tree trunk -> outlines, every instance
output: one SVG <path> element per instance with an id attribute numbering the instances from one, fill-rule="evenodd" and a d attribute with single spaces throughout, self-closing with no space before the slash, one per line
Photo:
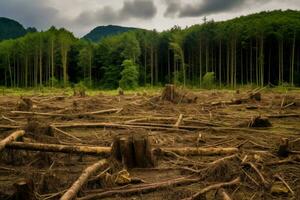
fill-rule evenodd
<path id="1" fill-rule="evenodd" d="M 61 200 L 73 200 L 75 197 L 76 199 L 77 194 L 82 187 L 86 184 L 89 178 L 99 170 L 107 165 L 109 165 L 108 164 L 107 160 L 100 160 L 100 161 L 86 168 L 81 175 L 73 184 L 67 191 L 60 199 Z"/>
<path id="2" fill-rule="evenodd" d="M 25 133 L 25 131 L 17 131 L 13 133 L 4 139 L 0 141 L 0 152 L 9 144 L 16 140 L 20 137 L 22 137 Z"/>

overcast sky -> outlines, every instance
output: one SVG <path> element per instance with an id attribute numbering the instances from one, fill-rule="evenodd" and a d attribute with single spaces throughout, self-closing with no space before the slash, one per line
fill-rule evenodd
<path id="1" fill-rule="evenodd" d="M 146 28 L 147 29 L 156 29 L 159 31 L 165 30 L 177 25 L 184 27 L 196 24 L 202 23 L 204 16 L 208 19 L 213 19 L 217 21 L 229 19 L 239 16 L 266 10 L 284 9 L 295 9 L 300 10 L 300 0 L 0 0 L 0 16 L 15 19 L 27 27 L 33 26 L 41 30 L 46 30 L 52 25 L 59 27 L 64 27 L 73 32 L 77 36 L 83 36 L 96 26 L 113 24 L 119 25 Z"/>

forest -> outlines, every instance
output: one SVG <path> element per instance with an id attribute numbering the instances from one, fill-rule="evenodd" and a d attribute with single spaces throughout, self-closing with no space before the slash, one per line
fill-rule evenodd
<path id="1" fill-rule="evenodd" d="M 205 76 L 211 76 L 216 86 L 234 88 L 240 85 L 250 85 L 263 86 L 268 84 L 277 85 L 283 85 L 300 86 L 300 12 L 291 10 L 283 11 L 278 10 L 270 12 L 263 12 L 220 22 L 216 22 L 204 19 L 200 24 L 182 29 L 176 26 L 169 30 L 161 32 L 138 29 L 113 36 L 109 36 L 97 42 L 77 38 L 69 31 L 52 27 L 48 30 L 43 32 L 31 32 L 20 38 L 0 41 L 0 85 L 8 87 L 67 87 L 79 83 L 91 88 L 114 89 L 120 86 L 131 88 L 139 86 L 154 86 L 169 83 L 192 87 L 207 87 Z"/>

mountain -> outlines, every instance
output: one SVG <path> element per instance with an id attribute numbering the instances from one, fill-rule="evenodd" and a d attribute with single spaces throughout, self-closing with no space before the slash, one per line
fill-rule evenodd
<path id="1" fill-rule="evenodd" d="M 126 32 L 134 30 L 135 30 L 138 28 L 126 27 L 111 25 L 107 25 L 109 26 L 101 26 L 97 27 L 94 29 L 89 33 L 82 38 L 90 40 L 94 42 L 100 41 L 103 38 L 109 36 L 115 35 Z"/>
<path id="2" fill-rule="evenodd" d="M 27 31 L 26 30 L 21 24 L 14 20 L 2 17 L 0 17 L 0 41 L 3 40 L 8 39 L 12 39 L 20 37 L 26 34 Z"/>

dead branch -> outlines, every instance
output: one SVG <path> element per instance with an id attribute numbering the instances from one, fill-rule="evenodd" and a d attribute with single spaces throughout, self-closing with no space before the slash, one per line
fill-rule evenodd
<path id="1" fill-rule="evenodd" d="M 223 200 L 231 200 L 230 196 L 228 195 L 226 191 L 222 188 L 219 190 L 220 196 L 221 196 Z"/>
<path id="2" fill-rule="evenodd" d="M 68 137 L 70 137 L 80 142 L 82 142 L 82 140 L 66 132 L 59 129 L 54 126 L 50 126 L 52 129 Z"/>
<path id="3" fill-rule="evenodd" d="M 172 125 L 168 126 L 171 128 L 166 127 L 154 126 L 133 125 L 125 124 L 107 123 L 106 123 L 74 123 L 70 124 L 52 124 L 57 128 L 109 128 L 128 129 L 133 128 L 153 130 L 168 131 L 175 131 L 186 132 L 190 132 L 189 130 L 183 129 L 177 129 L 172 127 Z"/>
<path id="4" fill-rule="evenodd" d="M 3 115 L 2 114 L 2 119 L 3 119 L 15 124 L 18 124 L 18 122 L 7 117 Z"/>
<path id="5" fill-rule="evenodd" d="M 200 199 L 201 196 L 206 193 L 212 190 L 215 190 L 220 188 L 227 187 L 240 184 L 241 181 L 239 177 L 229 182 L 219 183 L 212 185 L 206 187 L 201 190 L 197 193 L 192 196 L 192 197 L 184 199 L 185 200 L 193 200 Z"/>
<path id="6" fill-rule="evenodd" d="M 65 116 L 71 117 L 75 117 L 84 116 L 93 115 L 104 114 L 111 113 L 115 113 L 120 111 L 120 107 L 119 109 L 111 109 L 98 111 L 82 113 L 78 114 L 66 114 L 48 113 L 31 112 L 23 111 L 11 111 L 12 114 L 32 115 L 46 116 L 53 117 L 67 117 Z"/>
<path id="7" fill-rule="evenodd" d="M 108 164 L 107 160 L 103 159 L 105 160 L 100 160 L 100 161 L 86 168 L 80 176 L 67 191 L 60 199 L 61 200 L 70 200 L 74 199 L 77 195 L 82 186 L 86 184 L 89 178 L 90 177 L 99 170 L 99 169 Z"/>
<path id="8" fill-rule="evenodd" d="M 85 196 L 85 197 L 78 198 L 78 200 L 94 200 L 113 196 L 117 195 L 124 196 L 128 196 L 133 195 L 137 193 L 141 193 L 143 194 L 155 191 L 166 189 L 171 187 L 175 187 L 179 186 L 188 185 L 199 182 L 199 178 L 183 177 L 175 179 L 161 182 L 157 183 L 146 184 L 142 184 L 126 189 L 111 189 L 111 190 Z M 91 193 L 91 192 L 92 191 L 88 192 Z"/>
<path id="9" fill-rule="evenodd" d="M 273 177 L 277 178 L 286 186 L 293 196 L 294 196 L 295 193 L 294 192 L 288 184 L 280 175 L 277 174 Z"/>
<path id="10" fill-rule="evenodd" d="M 13 133 L 4 139 L 0 141 L 0 152 L 9 144 L 16 140 L 20 137 L 21 137 L 25 135 L 25 131 L 21 130 L 19 131 L 13 132 Z"/>
<path id="11" fill-rule="evenodd" d="M 266 180 L 262 174 L 256 166 L 251 162 L 242 162 L 242 165 L 246 166 L 246 165 L 251 167 L 258 175 L 260 177 L 262 184 L 263 182 L 264 187 L 266 187 L 266 189 L 269 184 L 267 180 L 266 182 Z"/>
<path id="12" fill-rule="evenodd" d="M 174 125 L 175 128 L 178 128 L 179 127 L 183 120 L 183 114 L 180 114 L 177 121 Z"/>
<path id="13" fill-rule="evenodd" d="M 22 127 L 20 126 L 16 126 L 4 125 L 0 125 L 0 129 L 18 129 Z"/>

